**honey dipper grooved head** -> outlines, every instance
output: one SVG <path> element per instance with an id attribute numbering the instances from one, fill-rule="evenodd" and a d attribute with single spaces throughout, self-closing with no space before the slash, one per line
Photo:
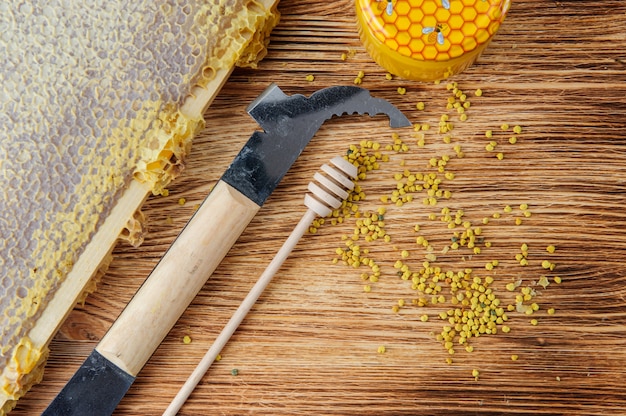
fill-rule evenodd
<path id="1" fill-rule="evenodd" d="M 308 188 L 311 194 L 305 194 L 305 205 L 319 216 L 324 217 L 330 214 L 332 210 L 340 207 L 343 200 L 348 197 L 348 190 L 354 189 L 354 184 L 351 179 L 357 176 L 357 168 L 349 162 L 341 157 L 335 157 L 330 162 L 332 166 L 324 164 L 321 169 L 327 175 L 323 175 L 319 172 L 314 175 L 315 182 L 310 182 Z"/>

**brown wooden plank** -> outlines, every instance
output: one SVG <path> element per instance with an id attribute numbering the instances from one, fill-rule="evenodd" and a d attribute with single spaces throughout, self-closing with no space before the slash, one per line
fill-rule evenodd
<path id="1" fill-rule="evenodd" d="M 492 44 L 473 68 L 453 78 L 465 92 L 483 88 L 483 97 L 473 98 L 467 123 L 456 122 L 451 146 L 433 131 L 427 132 L 425 148 L 418 147 L 411 131 L 397 131 L 411 149 L 406 154 L 389 153 L 392 160 L 361 183 L 368 197 L 360 207 L 373 210 L 382 204 L 378 198 L 395 187 L 393 174 L 403 169 L 425 170 L 431 156 L 454 155 L 452 144 L 460 143 L 467 157 L 450 161 L 449 169 L 457 175 L 448 185 L 453 197 L 433 207 L 423 206 L 420 193 L 413 203 L 389 210 L 385 219 L 393 243 L 372 243 L 370 250 L 385 272 L 369 293 L 363 293 L 362 270 L 331 263 L 343 234 L 353 233 L 353 219 L 340 226 L 326 226 L 302 239 L 271 285 L 183 409 L 181 414 L 426 414 L 433 415 L 468 414 L 619 415 L 626 406 L 624 360 L 626 356 L 626 293 L 625 238 L 626 114 L 626 5 L 617 1 L 561 1 L 517 0 Z M 51 345 L 51 354 L 44 380 L 22 399 L 12 414 L 31 415 L 41 411 L 85 358 L 144 279 L 257 125 L 244 109 L 270 82 L 277 82 L 286 93 L 309 93 L 327 86 L 351 83 L 359 70 L 366 71 L 363 86 L 406 111 L 411 120 L 436 126 L 448 95 L 445 86 L 385 79 L 384 72 L 364 53 L 356 33 L 351 2 L 281 1 L 282 22 L 273 33 L 269 55 L 256 70 L 236 70 L 206 114 L 208 125 L 196 141 L 183 176 L 170 187 L 170 196 L 148 199 L 145 208 L 150 230 L 141 248 L 117 247 L 113 262 L 97 293 L 73 312 Z M 321 164 L 364 138 L 391 144 L 391 131 L 383 118 L 348 116 L 326 123 L 142 372 L 116 414 L 161 414 L 305 210 L 302 200 L 308 183 Z M 434 337 L 443 324 L 436 315 L 442 308 L 406 306 L 397 314 L 390 309 L 400 298 L 410 303 L 416 292 L 395 275 L 393 265 L 403 247 L 411 251 L 410 261 L 418 266 L 424 253 L 415 246 L 415 222 L 437 249 L 448 243 L 449 230 L 426 217 L 446 206 L 463 209 L 473 223 L 508 204 L 515 207 L 527 202 L 533 215 L 517 227 L 510 216 L 484 226 L 484 234 L 494 246 L 471 259 L 452 252 L 437 257 L 443 268 L 484 268 L 486 261 L 501 260 L 492 275 L 503 300 L 508 294 L 503 286 L 512 279 L 536 280 L 543 271 L 538 261 L 548 257 L 544 247 L 554 243 L 558 250 L 551 256 L 564 283 L 550 286 L 535 299 L 541 306 L 536 327 L 529 324 L 530 317 L 512 313 L 510 333 L 477 338 L 472 354 L 458 348 L 452 365 L 445 364 L 449 354 Z M 524 126 L 517 145 L 499 144 L 506 157 L 501 162 L 485 149 L 485 129 L 497 131 L 502 122 Z M 523 242 L 531 247 L 529 257 L 536 262 L 523 269 L 513 259 Z M 427 104 L 423 113 L 414 109 L 419 100 Z M 339 59 L 342 52 L 354 52 L 346 62 Z M 478 382 L 470 374 L 475 367 L 481 371 Z M 557 309 L 554 317 L 546 314 L 548 306 Z M 398 86 L 408 89 L 404 96 L 395 92 Z M 192 336 L 192 344 L 181 342 L 184 335 Z M 420 322 L 423 313 L 431 315 L 428 323 Z M 380 344 L 388 348 L 385 354 L 376 353 Z M 304 81 L 308 73 L 316 75 L 313 82 Z"/>

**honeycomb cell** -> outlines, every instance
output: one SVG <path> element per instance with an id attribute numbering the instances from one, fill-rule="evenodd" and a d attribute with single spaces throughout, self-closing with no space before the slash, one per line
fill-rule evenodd
<path id="1" fill-rule="evenodd" d="M 468 37 L 464 39 L 462 44 L 461 45 L 465 52 L 466 51 L 471 51 L 475 49 L 477 45 L 477 42 L 475 38 L 471 37 Z"/>
<path id="2" fill-rule="evenodd" d="M 450 11 L 447 10 L 442 8 L 438 8 L 440 9 L 437 9 L 434 15 L 438 22 L 446 22 L 450 19 L 451 15 Z"/>
<path id="3" fill-rule="evenodd" d="M 425 45 L 422 39 L 420 38 L 413 38 L 409 45 L 412 51 L 421 51 L 424 49 Z"/>
<path id="4" fill-rule="evenodd" d="M 502 12 L 500 9 L 494 8 L 489 10 L 488 14 L 491 20 L 495 20 L 493 21 L 500 19 Z"/>
<path id="5" fill-rule="evenodd" d="M 461 16 L 464 21 L 466 21 L 470 22 L 475 20 L 477 15 L 478 15 L 477 10 L 473 7 L 466 7 L 461 11 Z"/>
<path id="6" fill-rule="evenodd" d="M 488 40 L 489 36 L 489 34 L 487 30 L 485 29 L 481 29 L 479 28 L 474 38 L 477 44 L 480 43 L 485 42 Z"/>
<path id="7" fill-rule="evenodd" d="M 439 8 L 439 7 L 436 2 L 432 1 L 424 1 L 422 4 L 421 8 L 424 14 L 427 15 L 434 15 Z"/>
<path id="8" fill-rule="evenodd" d="M 399 46 L 396 39 L 393 39 L 387 42 L 387 43 L 389 47 L 390 47 L 394 50 L 398 50 L 399 48 Z"/>
<path id="9" fill-rule="evenodd" d="M 399 16 L 395 24 L 396 27 L 398 32 L 398 36 L 404 36 L 409 29 L 411 25 L 411 22 L 408 16 Z M 404 43 L 398 42 L 402 45 Z"/>
<path id="10" fill-rule="evenodd" d="M 418 8 L 412 8 L 409 13 L 408 15 L 412 23 L 419 23 L 423 20 L 424 14 L 422 10 Z"/>
<path id="11" fill-rule="evenodd" d="M 484 15 L 480 15 L 473 19 L 478 29 L 485 29 L 490 25 L 491 21 L 488 16 Z"/>
<path id="12" fill-rule="evenodd" d="M 451 30 L 448 36 L 449 41 L 453 45 L 449 48 L 452 49 L 456 46 L 460 45 L 462 43 L 464 36 L 462 31 L 458 30 Z"/>
<path id="13" fill-rule="evenodd" d="M 452 15 L 448 20 L 448 24 L 451 29 L 460 29 L 466 21 L 459 15 Z"/>
<path id="14" fill-rule="evenodd" d="M 454 58 L 462 55 L 465 51 L 465 49 L 461 46 L 463 45 L 454 45 L 450 48 L 449 55 L 450 53 L 450 58 Z"/>
<path id="15" fill-rule="evenodd" d="M 406 2 L 399 2 L 395 5 L 394 9 L 398 16 L 408 16 L 411 10 L 411 5 Z"/>
<path id="16" fill-rule="evenodd" d="M 411 41 L 411 37 L 408 32 L 401 32 L 396 38 L 399 46 L 404 47 L 408 45 Z M 403 52 L 399 52 L 401 53 L 410 55 L 412 53 L 410 49 L 411 48 L 402 48 Z"/>
<path id="17" fill-rule="evenodd" d="M 464 6 L 462 2 L 460 1 L 452 1 L 450 4 L 450 12 L 452 15 L 456 15 L 460 14 Z"/>
<path id="18" fill-rule="evenodd" d="M 414 40 L 422 36 L 423 35 L 422 30 L 423 28 L 418 25 L 412 24 L 410 28 L 408 33 L 412 40 Z M 415 48 L 411 47 L 412 51 L 406 56 L 410 56 L 413 51 L 421 50 L 421 48 Z"/>
<path id="19" fill-rule="evenodd" d="M 494 9 L 493 5 L 498 6 L 499 6 L 498 1 L 492 4 L 492 2 L 488 0 L 482 0 L 478 2 L 476 2 L 471 6 L 476 9 L 479 14 L 487 14 Z M 508 6 L 504 6 L 500 9 L 502 10 L 506 7 L 508 10 Z"/>
<path id="20" fill-rule="evenodd" d="M 495 33 L 499 29 L 500 23 L 497 21 L 493 21 L 495 22 L 491 22 L 488 28 L 488 33 Z"/>
<path id="21" fill-rule="evenodd" d="M 398 35 L 399 30 L 397 26 L 394 24 L 385 24 L 384 29 L 385 39 L 389 39 L 392 42 L 397 45 L 397 40 L 395 39 Z"/>
<path id="22" fill-rule="evenodd" d="M 423 28 L 432 27 L 436 27 L 436 25 L 441 23 L 437 20 L 437 18 L 431 15 L 425 15 L 421 23 L 422 30 Z"/>
<path id="23" fill-rule="evenodd" d="M 410 50 L 411 49 L 407 46 L 399 46 L 398 51 L 400 51 L 400 53 L 407 54 L 411 53 Z"/>
<path id="24" fill-rule="evenodd" d="M 461 30 L 465 38 L 471 38 L 477 31 L 477 27 L 475 23 L 473 22 L 466 22 L 462 24 Z"/>
<path id="25" fill-rule="evenodd" d="M 435 46 L 431 45 L 427 45 L 424 49 L 422 53 L 425 59 L 430 60 L 434 60 L 439 53 L 439 52 Z"/>
<path id="26" fill-rule="evenodd" d="M 395 22 L 398 16 L 397 13 L 387 14 L 386 12 L 382 14 L 381 14 L 383 22 L 386 24 L 395 24 Z"/>

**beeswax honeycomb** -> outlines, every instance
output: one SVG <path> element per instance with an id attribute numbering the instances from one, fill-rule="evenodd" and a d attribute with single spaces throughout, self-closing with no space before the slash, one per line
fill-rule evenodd
<path id="1" fill-rule="evenodd" d="M 202 125 L 202 118 L 192 119 L 180 113 L 180 107 L 194 85 L 205 85 L 221 68 L 231 68 L 241 55 L 251 65 L 264 54 L 265 37 L 278 20 L 278 13 L 254 1 L 236 0 L 87 0 L 79 2 L 63 1 L 7 0 L 0 3 L 0 395 L 10 401 L 19 399 L 33 376 L 27 376 L 46 353 L 29 345 L 28 331 L 131 180 L 149 181 L 157 194 L 166 185 L 188 151 L 193 135 Z M 250 32 L 257 32 L 250 45 Z"/>

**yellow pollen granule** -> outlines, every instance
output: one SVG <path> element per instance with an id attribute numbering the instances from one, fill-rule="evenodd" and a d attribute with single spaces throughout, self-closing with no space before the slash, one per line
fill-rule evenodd
<path id="1" fill-rule="evenodd" d="M 492 242 L 484 240 L 491 228 L 484 230 L 473 225 L 461 211 L 456 214 L 445 206 L 440 213 L 425 214 L 430 221 L 439 221 L 453 233 L 442 247 L 437 245 L 438 238 L 429 243 L 424 235 L 430 236 L 430 225 L 423 231 L 419 225 L 413 225 L 415 232 L 424 231 L 423 236 L 416 236 L 417 250 L 426 249 L 421 261 L 409 262 L 408 257 L 421 258 L 414 249 L 404 250 L 399 241 L 392 249 L 402 258 L 394 264 L 394 274 L 411 285 L 418 293 L 410 303 L 419 307 L 433 306 L 445 310 L 439 314 L 445 329 L 435 337 L 452 356 L 455 352 L 456 345 L 461 345 L 467 353 L 474 350 L 472 338 L 484 335 L 511 332 L 509 317 L 512 313 L 531 315 L 539 310 L 539 305 L 531 302 L 537 294 L 533 287 L 548 287 L 547 276 L 537 282 L 531 279 L 523 283 L 527 287 L 519 288 L 523 279 L 506 284 L 508 298 L 516 298 L 505 303 L 498 298 L 496 289 L 502 289 L 492 276 L 477 276 L 469 269 L 457 271 L 445 270 L 435 263 L 440 253 L 450 255 L 456 250 L 467 248 L 462 254 L 464 261 L 488 251 Z M 410 202 L 414 198 L 423 201 L 426 206 L 436 206 L 446 194 L 440 187 L 456 177 L 447 165 L 451 156 L 426 153 L 426 168 L 429 173 L 409 171 L 409 160 L 401 159 L 398 164 L 405 170 L 388 176 L 396 182 L 393 190 L 380 198 L 383 202 L 401 206 Z M 370 238 L 378 219 L 357 209 L 352 214 L 359 219 L 353 241 Z M 527 203 L 520 203 L 520 214 L 506 216 L 515 210 L 508 204 L 493 214 L 493 218 L 510 218 L 519 226 L 524 218 L 530 217 Z M 463 116 L 469 105 L 466 96 L 454 85 L 448 85 L 454 96 L 448 100 L 451 109 Z M 448 145 L 454 140 L 451 134 L 450 113 L 441 115 L 435 125 L 443 142 Z M 431 126 L 427 123 L 414 123 L 410 137 L 415 139 L 420 147 L 425 146 L 425 138 Z M 497 142 L 492 130 L 484 132 L 489 141 L 485 149 L 493 152 L 501 143 L 499 135 Z M 403 152 L 403 141 L 397 134 L 392 134 L 393 144 L 386 146 L 384 150 Z M 526 243 L 515 257 L 521 265 L 528 265 L 528 247 Z M 485 269 L 497 274 L 498 260 L 485 262 Z M 393 312 L 398 313 L 405 305 L 402 299 L 391 306 Z M 365 281 L 374 277 L 373 283 L 382 274 L 361 273 Z M 421 322 L 429 322 L 429 314 L 418 315 Z M 422 101 L 414 105 L 417 110 L 422 110 L 426 107 Z M 453 145 L 458 158 L 461 151 L 461 145 Z M 497 153 L 501 147 L 493 155 L 503 160 L 504 153 Z M 482 226 L 489 224 L 490 217 L 484 217 Z M 504 131 L 511 129 L 506 123 L 499 127 Z M 360 257 L 358 261 L 367 267 L 368 261 Z M 382 233 L 385 239 L 390 242 L 391 236 Z M 477 380 L 480 373 L 476 369 L 474 375 Z M 546 315 L 554 313 L 551 307 Z M 506 137 L 505 133 L 495 132 Z M 518 359 L 515 354 L 511 359 Z"/>

